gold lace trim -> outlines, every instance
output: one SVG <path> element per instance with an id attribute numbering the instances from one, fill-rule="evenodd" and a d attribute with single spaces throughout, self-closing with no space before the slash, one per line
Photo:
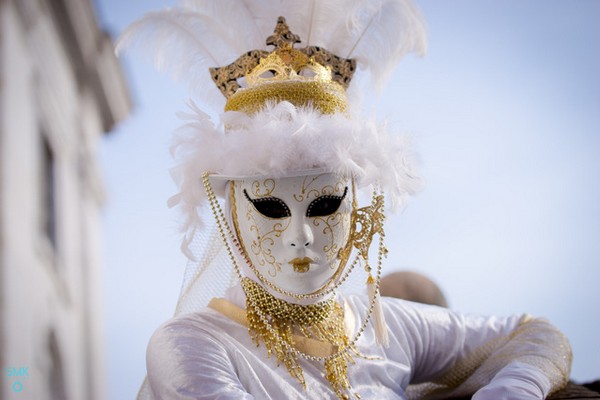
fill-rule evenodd
<path id="1" fill-rule="evenodd" d="M 323 114 L 332 114 L 346 111 L 347 99 L 344 89 L 337 82 L 309 81 L 296 81 L 290 80 L 265 83 L 258 86 L 239 89 L 236 93 L 229 98 L 226 103 L 225 111 L 241 111 L 247 114 L 252 115 L 264 108 L 269 101 L 276 103 L 284 101 L 288 101 L 297 107 L 311 107 L 319 111 Z"/>

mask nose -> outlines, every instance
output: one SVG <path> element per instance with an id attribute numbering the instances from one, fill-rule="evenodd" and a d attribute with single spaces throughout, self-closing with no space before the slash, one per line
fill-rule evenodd
<path id="1" fill-rule="evenodd" d="M 309 224 L 309 221 L 303 217 L 298 221 L 292 222 L 292 226 L 289 227 L 290 233 L 286 241 L 288 246 L 294 248 L 307 248 L 311 246 L 314 242 L 314 238 L 312 230 Z"/>

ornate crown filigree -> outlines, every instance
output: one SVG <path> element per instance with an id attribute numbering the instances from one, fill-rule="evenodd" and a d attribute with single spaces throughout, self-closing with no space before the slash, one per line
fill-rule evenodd
<path id="1" fill-rule="evenodd" d="M 308 81 L 312 80 L 326 82 L 331 81 L 331 69 L 323 66 L 315 62 L 313 58 L 309 58 L 305 53 L 290 47 L 276 50 L 268 55 L 267 57 L 260 60 L 259 65 L 246 75 L 246 81 L 249 87 L 254 87 L 266 83 L 289 80 Z"/>
<path id="2" fill-rule="evenodd" d="M 326 114 L 344 111 L 347 103 L 345 91 L 349 84 L 356 67 L 355 60 L 341 58 L 322 48 L 315 46 L 310 46 L 296 50 L 293 45 L 300 42 L 299 36 L 292 33 L 287 25 L 284 17 L 279 17 L 273 34 L 267 38 L 266 44 L 277 47 L 271 52 L 260 50 L 252 50 L 242 55 L 233 63 L 223 67 L 210 69 L 211 76 L 216 85 L 227 99 L 225 110 L 241 111 L 251 114 L 259 110 L 269 101 L 288 101 L 297 106 L 310 105 Z M 247 88 L 243 88 L 237 80 L 246 77 Z"/>

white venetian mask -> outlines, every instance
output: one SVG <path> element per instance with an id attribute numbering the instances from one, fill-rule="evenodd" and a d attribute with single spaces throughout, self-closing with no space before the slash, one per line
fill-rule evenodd
<path id="1" fill-rule="evenodd" d="M 322 174 L 278 179 L 254 178 L 233 181 L 230 187 L 232 215 L 235 230 L 244 254 L 255 271 L 276 287 L 295 294 L 313 294 L 325 289 L 338 278 L 345 266 L 347 260 L 339 256 L 340 252 L 348 244 L 353 206 L 353 191 L 351 179 L 332 174 Z"/>

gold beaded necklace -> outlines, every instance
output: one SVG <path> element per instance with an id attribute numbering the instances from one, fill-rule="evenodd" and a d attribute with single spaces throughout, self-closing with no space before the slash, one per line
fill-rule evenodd
<path id="1" fill-rule="evenodd" d="M 258 346 L 262 340 L 270 357 L 273 353 L 277 358 L 277 362 L 285 365 L 292 377 L 296 378 L 302 385 L 306 385 L 302 369 L 298 360 L 298 352 L 295 345 L 294 336 L 299 335 L 312 339 L 318 340 L 331 345 L 334 350 L 350 348 L 349 341 L 344 328 L 344 313 L 342 308 L 333 297 L 321 303 L 306 305 L 293 304 L 277 298 L 269 293 L 257 283 L 247 278 L 243 278 L 242 284 L 247 296 L 246 304 L 249 332 L 254 343 Z M 346 392 L 350 387 L 347 371 L 348 363 L 353 363 L 352 354 L 348 351 L 337 351 L 337 355 L 325 361 L 326 378 L 331 385 L 338 398 L 342 399 L 349 398 Z M 283 343 L 290 344 L 286 347 Z"/>

